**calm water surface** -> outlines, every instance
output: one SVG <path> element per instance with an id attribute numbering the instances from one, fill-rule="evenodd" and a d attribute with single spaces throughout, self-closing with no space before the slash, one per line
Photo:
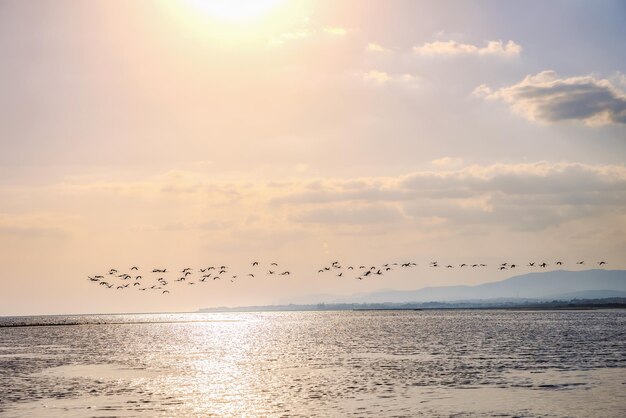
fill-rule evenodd
<path id="1" fill-rule="evenodd" d="M 534 312 L 490 311 L 314 312 L 30 317 L 0 318 L 0 417 L 41 417 L 264 416 L 604 416 L 626 416 L 626 311 Z"/>

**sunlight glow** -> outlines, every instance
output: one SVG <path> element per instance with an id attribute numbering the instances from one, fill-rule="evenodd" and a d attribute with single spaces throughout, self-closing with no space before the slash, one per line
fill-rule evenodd
<path id="1" fill-rule="evenodd" d="M 187 2 L 195 9 L 217 19 L 221 20 L 234 22 L 241 21 L 245 21 L 260 17 L 268 13 L 278 5 L 283 0 L 187 0 Z"/>

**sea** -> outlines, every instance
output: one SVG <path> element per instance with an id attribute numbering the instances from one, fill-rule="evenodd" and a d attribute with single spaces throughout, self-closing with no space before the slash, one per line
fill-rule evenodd
<path id="1" fill-rule="evenodd" d="M 271 312 L 0 317 L 0 417 L 483 417 L 626 417 L 626 310 L 540 311 L 484 310 L 426 310 L 412 311 Z"/>

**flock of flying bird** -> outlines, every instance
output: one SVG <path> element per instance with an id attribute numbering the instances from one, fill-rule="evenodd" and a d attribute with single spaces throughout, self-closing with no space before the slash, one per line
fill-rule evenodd
<path id="1" fill-rule="evenodd" d="M 206 283 L 218 280 L 229 280 L 232 284 L 240 277 L 235 274 L 229 273 L 229 267 L 222 265 L 218 266 L 209 266 L 195 270 L 190 267 L 185 267 L 179 272 L 170 271 L 166 268 L 155 268 L 148 271 L 147 275 L 141 274 L 138 266 L 130 267 L 129 272 L 124 273 L 112 268 L 104 274 L 87 276 L 88 280 L 105 288 L 119 290 L 136 289 L 140 291 L 151 291 L 169 294 L 172 283 L 191 285 Z M 409 261 L 402 263 L 395 262 L 369 266 L 365 265 L 354 266 L 350 265 L 345 267 L 338 261 L 333 261 L 332 263 L 319 269 L 318 274 L 331 274 L 341 278 L 352 276 L 356 281 L 384 275 L 396 269 L 404 269 L 418 267 L 417 263 Z M 265 276 L 291 276 L 291 271 L 279 269 L 277 263 L 273 262 L 265 269 L 256 261 L 251 261 L 251 271 L 242 277 L 253 278 L 257 277 L 265 271 Z M 427 264 L 431 268 L 443 268 L 447 269 L 460 268 L 486 268 L 487 264 L 477 263 L 463 263 L 457 266 L 449 264 L 441 264 L 435 260 Z M 515 263 L 503 262 L 496 267 L 500 270 L 507 270 L 519 268 L 521 266 Z M 529 262 L 525 267 L 545 269 L 550 265 L 545 262 Z M 607 265 L 607 261 L 600 261 L 595 264 L 601 267 Z M 560 266 L 565 265 L 562 261 L 556 261 L 553 265 Z M 585 266 L 585 261 L 577 261 L 576 265 Z M 174 272 L 178 277 L 174 279 L 169 278 Z"/>
<path id="2" fill-rule="evenodd" d="M 228 272 L 229 266 L 221 265 L 219 266 L 210 266 L 196 270 L 189 267 L 185 267 L 179 272 L 170 271 L 166 268 L 154 268 L 144 278 L 144 274 L 140 274 L 139 267 L 135 266 L 131 267 L 129 272 L 125 273 L 121 272 L 114 268 L 103 274 L 87 276 L 88 280 L 101 286 L 107 289 L 111 289 L 122 290 L 134 288 L 140 291 L 159 291 L 163 294 L 171 293 L 168 286 L 173 282 L 193 285 L 201 283 L 209 283 L 212 281 L 224 279 L 234 283 L 238 276 Z M 267 275 L 288 276 L 292 273 L 287 270 L 279 271 L 277 263 L 271 262 L 266 273 Z M 249 272 L 246 277 L 254 278 L 259 274 L 260 264 L 257 260 L 251 263 L 253 271 Z M 171 277 L 171 273 L 175 273 L 178 277 L 174 280 L 165 277 Z"/>

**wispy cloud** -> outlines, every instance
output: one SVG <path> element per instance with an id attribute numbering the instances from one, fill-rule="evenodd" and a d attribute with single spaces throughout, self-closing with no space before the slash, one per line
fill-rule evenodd
<path id="1" fill-rule="evenodd" d="M 405 86 L 414 88 L 418 86 L 419 81 L 419 77 L 415 75 L 406 73 L 402 74 L 391 74 L 384 71 L 371 70 L 357 74 L 363 81 L 374 83 L 378 85 L 383 85 L 392 83 L 405 85 Z"/>
<path id="2" fill-rule="evenodd" d="M 420 55 L 430 56 L 445 55 L 449 56 L 458 55 L 497 56 L 501 56 L 512 57 L 520 55 L 522 47 L 510 39 L 506 44 L 501 41 L 488 41 L 486 45 L 482 47 L 475 45 L 462 43 L 452 40 L 446 41 L 437 41 L 425 43 L 421 46 L 417 46 L 413 48 L 414 52 Z"/>
<path id="3" fill-rule="evenodd" d="M 475 95 L 493 100 L 501 100 L 509 104 L 514 111 L 532 121 L 555 122 L 570 120 L 578 120 L 589 126 L 595 126 L 613 124 L 626 124 L 626 94 L 613 85 L 608 79 L 596 79 L 593 75 L 563 78 L 553 71 L 544 71 L 534 75 L 529 75 L 519 82 L 510 86 L 494 90 L 484 84 L 477 87 L 474 91 Z"/>
<path id="4" fill-rule="evenodd" d="M 346 35 L 349 31 L 345 28 L 341 27 L 326 27 L 323 29 L 323 33 L 324 32 L 331 35 L 342 36 Z"/>
<path id="5" fill-rule="evenodd" d="M 390 50 L 377 43 L 368 43 L 366 47 L 366 51 L 373 52 L 386 52 Z"/>

